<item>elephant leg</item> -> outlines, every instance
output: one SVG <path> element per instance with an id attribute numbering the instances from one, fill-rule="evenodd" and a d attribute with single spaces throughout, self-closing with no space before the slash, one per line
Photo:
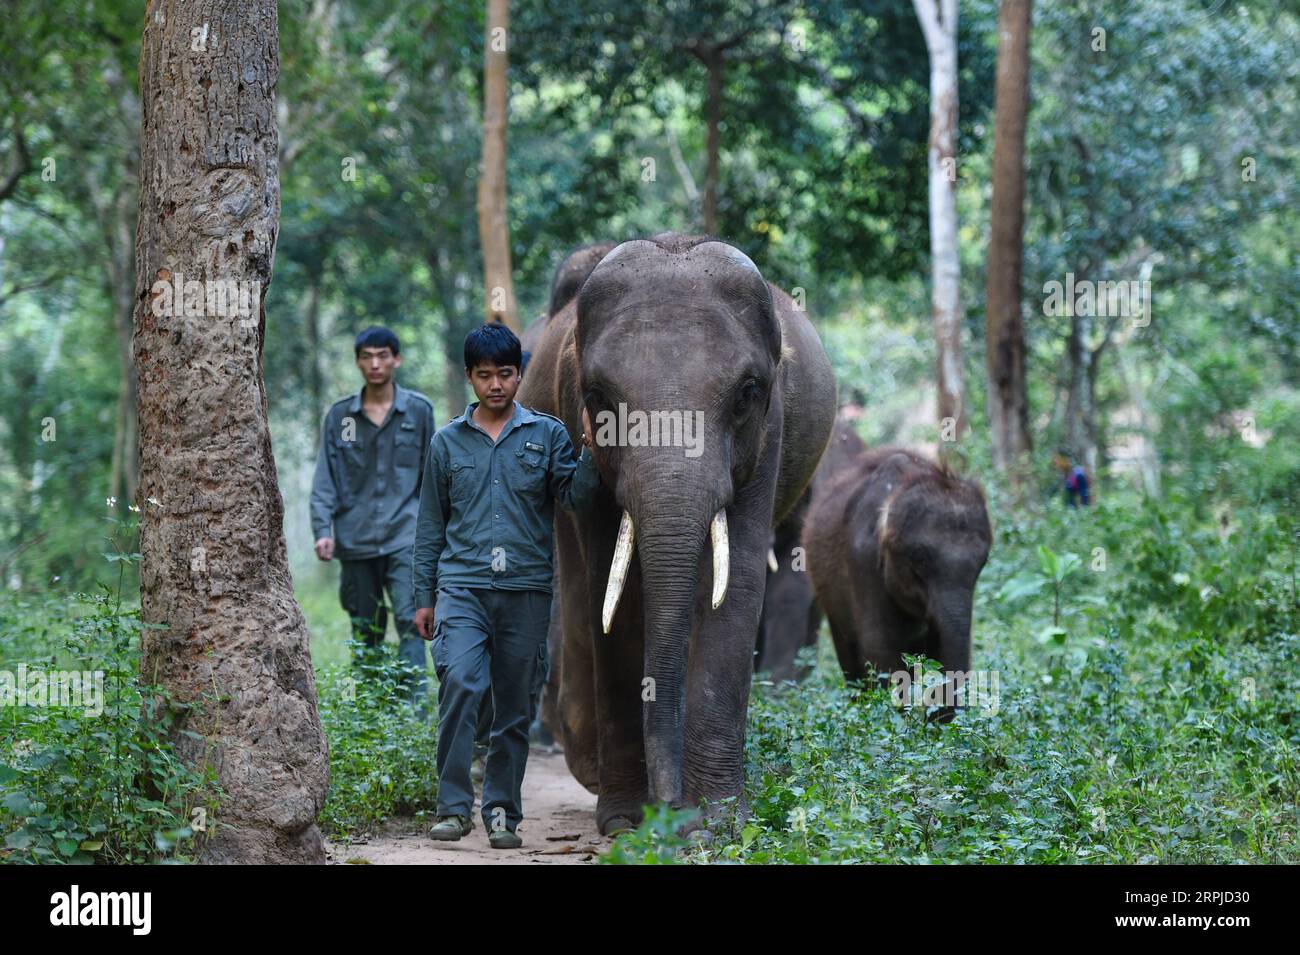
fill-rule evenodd
<path id="1" fill-rule="evenodd" d="M 760 629 L 760 642 L 757 669 L 768 674 L 776 682 L 803 678 L 806 674 L 796 667 L 796 654 L 807 643 L 805 630 L 808 611 L 812 601 L 812 588 L 806 571 L 795 568 L 793 550 L 799 544 L 806 504 L 806 500 L 776 529 L 773 548 L 778 564 L 777 571 L 768 573 Z"/>
<path id="2" fill-rule="evenodd" d="M 595 687 L 595 706 L 599 778 L 597 820 L 600 831 L 605 834 L 625 826 L 640 824 L 649 795 L 642 718 L 642 678 L 644 674 L 644 618 L 640 563 L 634 555 L 609 634 L 600 632 L 601 611 L 621 513 L 609 500 L 596 506 L 587 525 L 586 550 L 588 557 L 589 602 L 588 609 Z"/>
<path id="3" fill-rule="evenodd" d="M 850 619 L 840 612 L 840 608 L 835 607 L 827 609 L 827 617 L 836 655 L 846 680 L 850 681 L 862 679 L 867 671 L 859 649 L 856 629 Z"/>
<path id="4" fill-rule="evenodd" d="M 814 596 L 811 585 L 811 581 L 807 579 L 807 574 L 804 572 L 808 595 L 807 610 L 805 621 L 804 638 L 800 649 L 811 647 L 816 647 L 819 641 L 821 625 L 824 615 Z M 813 666 L 799 666 L 794 677 L 801 682 L 812 672 Z"/>
<path id="5" fill-rule="evenodd" d="M 752 659 L 767 578 L 766 551 L 769 538 L 772 488 L 751 481 L 728 509 L 729 553 L 728 587 L 722 603 L 716 610 L 711 607 L 712 576 L 711 553 L 705 552 L 697 597 L 697 625 L 691 639 L 686 691 L 683 799 L 691 807 L 704 800 L 711 814 L 726 797 L 738 797 L 736 807 L 742 817 L 749 813 L 744 793 L 743 749 L 752 672 Z"/>
<path id="6" fill-rule="evenodd" d="M 777 683 L 801 678 L 806 675 L 804 668 L 798 666 L 796 660 L 799 650 L 808 644 L 807 625 L 812 599 L 811 589 L 805 572 L 795 570 L 783 564 L 778 572 L 768 574 L 761 629 L 765 638 L 758 669 L 766 673 Z"/>
<path id="7" fill-rule="evenodd" d="M 598 791 L 597 725 L 595 715 L 595 684 L 591 641 L 592 629 L 589 617 L 588 578 L 572 519 L 567 514 L 556 516 L 556 542 L 559 559 L 560 599 L 562 606 L 562 649 L 557 706 L 560 731 L 567 766 L 574 778 L 593 793 Z"/>

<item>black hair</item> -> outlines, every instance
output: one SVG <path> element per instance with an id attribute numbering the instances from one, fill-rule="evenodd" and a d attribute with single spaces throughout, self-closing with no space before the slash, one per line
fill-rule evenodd
<path id="1" fill-rule="evenodd" d="M 496 322 L 490 322 L 470 332 L 465 341 L 464 350 L 465 369 L 471 371 L 480 364 L 487 363 L 499 366 L 513 366 L 522 370 L 521 344 L 518 338 L 506 325 Z"/>
<path id="2" fill-rule="evenodd" d="M 381 326 L 371 326 L 359 333 L 355 340 L 355 356 L 359 358 L 362 348 L 389 348 L 393 355 L 400 355 L 400 346 L 397 336 L 388 328 Z"/>

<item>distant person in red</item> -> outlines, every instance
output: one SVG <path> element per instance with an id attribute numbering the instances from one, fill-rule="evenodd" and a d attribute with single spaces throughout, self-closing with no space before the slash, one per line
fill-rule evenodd
<path id="1" fill-rule="evenodd" d="M 1063 484 L 1067 505 L 1071 507 L 1090 506 L 1090 483 L 1083 467 L 1073 463 L 1069 450 L 1061 449 L 1054 456 L 1053 463 L 1062 476 Z"/>

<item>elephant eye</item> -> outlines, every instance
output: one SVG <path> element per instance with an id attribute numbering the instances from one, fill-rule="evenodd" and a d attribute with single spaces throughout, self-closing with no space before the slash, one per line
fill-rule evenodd
<path id="1" fill-rule="evenodd" d="M 610 405 L 603 390 L 598 386 L 593 385 L 587 389 L 585 396 L 585 402 L 591 411 L 609 410 Z"/>
<path id="2" fill-rule="evenodd" d="M 733 413 L 738 417 L 745 415 L 760 398 L 763 392 L 762 385 L 755 379 L 751 378 L 745 380 L 740 386 L 736 394 L 733 406 Z"/>

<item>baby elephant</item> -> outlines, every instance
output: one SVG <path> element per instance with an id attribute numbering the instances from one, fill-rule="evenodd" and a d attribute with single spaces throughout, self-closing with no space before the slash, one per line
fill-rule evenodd
<path id="1" fill-rule="evenodd" d="M 945 672 L 970 670 L 973 590 L 991 549 L 991 528 L 981 487 L 907 450 L 886 448 L 869 451 L 849 470 L 840 474 L 813 500 L 805 520 L 802 539 L 816 602 L 827 615 L 837 656 L 847 679 L 857 680 L 906 669 L 903 653 L 921 653 L 941 663 Z"/>

